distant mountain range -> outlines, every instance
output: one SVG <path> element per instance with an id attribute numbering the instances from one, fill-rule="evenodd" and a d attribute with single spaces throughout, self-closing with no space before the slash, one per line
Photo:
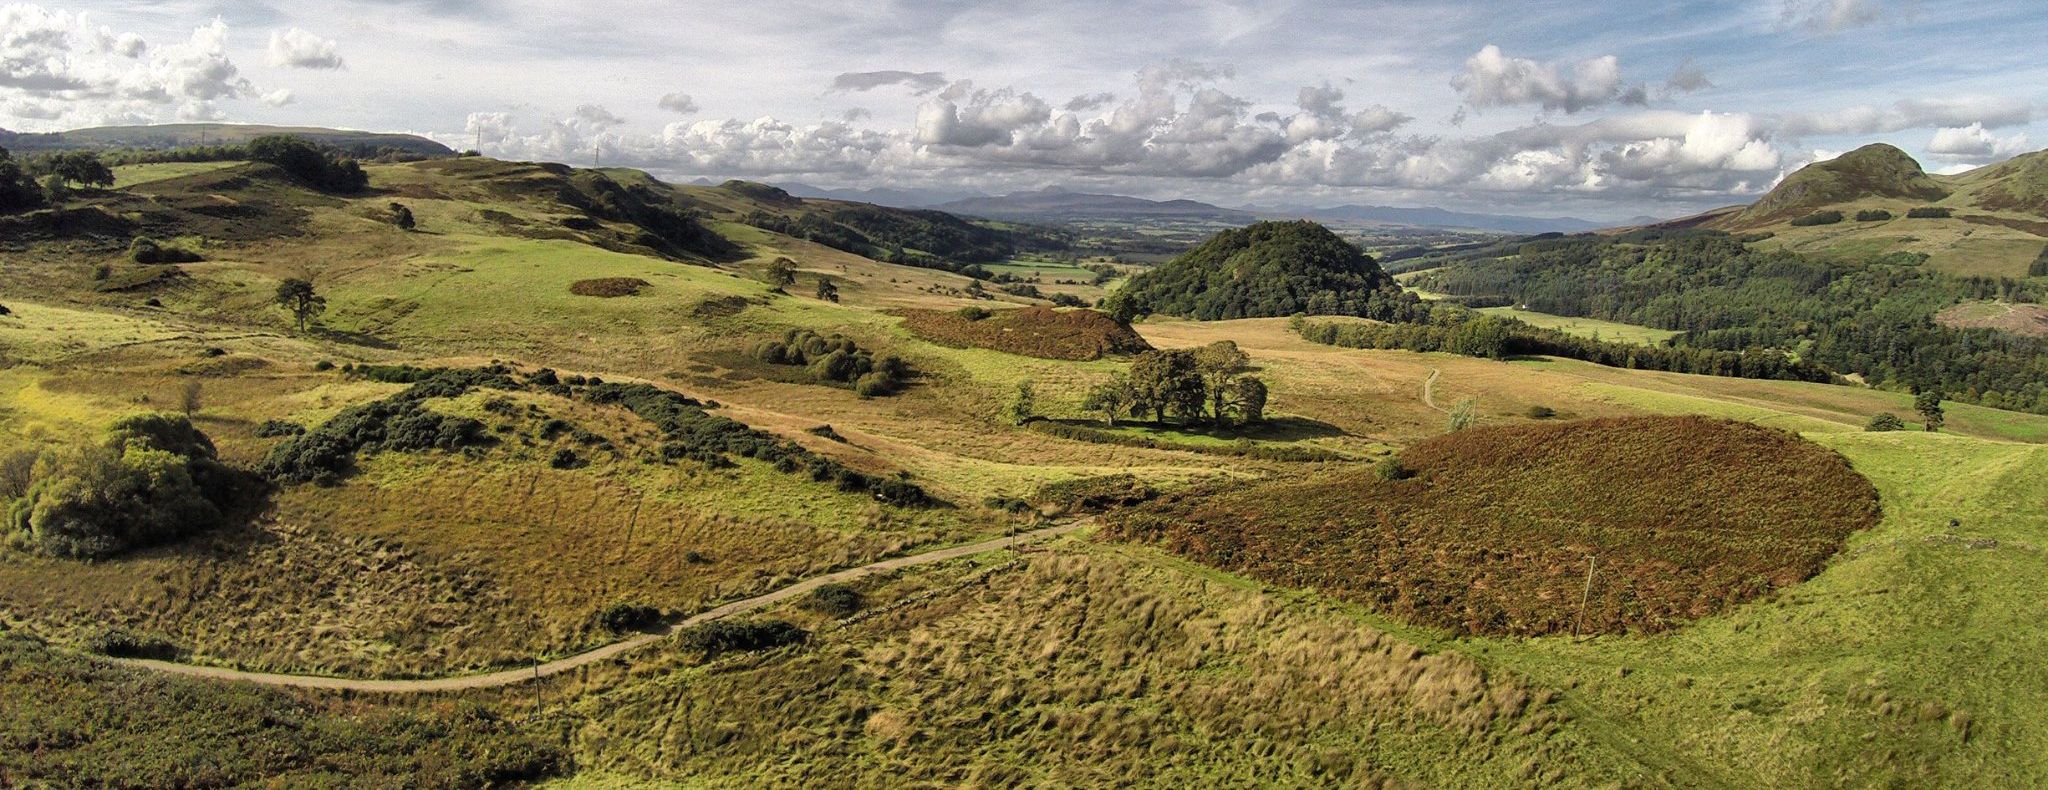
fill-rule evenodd
<path id="1" fill-rule="evenodd" d="M 1580 232 L 1600 229 L 1612 225 L 1574 218 L 1543 218 L 1458 212 L 1434 207 L 1398 207 L 1351 205 L 1322 208 L 1295 206 L 1249 206 L 1233 209 L 1192 200 L 1156 200 L 1118 195 L 1070 191 L 1059 187 L 995 196 L 974 194 L 946 196 L 942 191 L 909 189 L 826 189 L 803 184 L 782 184 L 792 195 L 847 200 L 903 207 L 933 208 L 956 214 L 998 220 L 1050 223 L 1096 220 L 1175 220 L 1246 224 L 1261 219 L 1305 219 L 1342 223 L 1367 223 L 1409 227 L 1468 229 L 1520 234 L 1548 232 Z M 1641 217 L 1626 224 L 1655 223 L 1655 218 Z"/>
<path id="2" fill-rule="evenodd" d="M 952 213 L 994 219 L 1026 221 L 1068 221 L 1094 219 L 1165 219 L 1210 220 L 1232 223 L 1249 223 L 1257 218 L 1252 214 L 1190 200 L 1157 201 L 1126 196 L 1073 192 L 1055 186 L 1046 189 L 997 197 L 977 197 L 940 204 L 932 207 Z"/>
<path id="3" fill-rule="evenodd" d="M 881 187 L 860 189 L 844 189 L 824 188 L 798 182 L 783 182 L 776 185 L 795 197 L 816 198 L 868 203 L 901 208 L 929 208 L 956 201 L 986 197 L 985 193 L 968 190 L 955 190 Z"/>
<path id="4" fill-rule="evenodd" d="M 1413 227 L 1466 229 L 1521 234 L 1552 232 L 1585 232 L 1609 227 L 1616 223 L 1603 223 L 1569 217 L 1549 218 L 1458 212 L 1435 207 L 1398 207 L 1363 205 L 1342 205 L 1337 207 L 1315 208 L 1292 206 L 1246 206 L 1245 210 L 1270 218 L 1299 218 L 1330 222 L 1360 222 Z M 1653 223 L 1655 218 L 1641 218 L 1625 224 Z"/>
<path id="5" fill-rule="evenodd" d="M 416 135 L 357 131 L 326 128 L 214 123 L 192 123 L 137 126 L 95 127 L 48 133 L 22 133 L 0 129 L 0 146 L 18 155 L 50 151 L 136 148 L 172 148 L 205 145 L 240 144 L 264 135 L 287 134 L 342 148 L 366 150 L 389 148 L 430 156 L 453 156 L 455 151 L 437 142 Z"/>

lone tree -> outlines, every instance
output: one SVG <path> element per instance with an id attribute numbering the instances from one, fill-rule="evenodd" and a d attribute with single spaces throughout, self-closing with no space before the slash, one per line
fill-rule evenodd
<path id="1" fill-rule="evenodd" d="M 1137 394 L 1129 376 L 1119 372 L 1108 381 L 1096 385 L 1088 391 L 1082 405 L 1085 411 L 1102 413 L 1107 426 L 1114 428 L 1118 414 L 1126 413 L 1133 408 L 1137 401 Z"/>
<path id="2" fill-rule="evenodd" d="M 1195 359 L 1211 404 L 1211 418 L 1218 426 L 1228 422 L 1228 410 L 1233 392 L 1233 380 L 1249 368 L 1250 357 L 1231 340 L 1221 340 L 1203 347 L 1195 352 Z"/>
<path id="3" fill-rule="evenodd" d="M 1925 430 L 1931 432 L 1939 431 L 1945 422 L 1945 414 L 1941 405 L 1942 395 L 1938 392 L 1930 390 L 1917 395 L 1914 404 L 1914 408 L 1923 418 L 1925 422 Z"/>
<path id="4" fill-rule="evenodd" d="M 779 289 L 788 287 L 796 283 L 796 264 L 792 259 L 785 257 L 779 257 L 770 264 L 767 271 L 770 283 Z"/>
<path id="5" fill-rule="evenodd" d="M 1886 432 L 1904 430 L 1905 424 L 1897 416 L 1888 412 L 1883 412 L 1873 416 L 1866 425 L 1865 430 L 1869 432 Z"/>
<path id="6" fill-rule="evenodd" d="M 835 282 L 828 277 L 821 277 L 818 282 L 816 290 L 816 297 L 820 299 L 835 303 L 840 301 L 839 291 Z"/>
<path id="7" fill-rule="evenodd" d="M 1016 393 L 1010 406 L 1010 414 L 1016 424 L 1024 424 L 1036 416 L 1035 399 L 1035 384 L 1029 379 L 1019 381 Z"/>
<path id="8" fill-rule="evenodd" d="M 197 380 L 186 382 L 180 391 L 180 409 L 187 418 L 192 417 L 203 408 L 202 395 L 203 391 L 201 382 Z"/>
<path id="9" fill-rule="evenodd" d="M 413 213 L 410 208 L 400 203 L 393 202 L 388 205 L 393 224 L 402 229 L 409 231 L 414 230 L 416 226 L 416 221 Z"/>
<path id="10" fill-rule="evenodd" d="M 299 331 L 304 332 L 312 319 L 324 311 L 327 301 L 315 292 L 314 286 L 309 280 L 301 278 L 288 278 L 279 285 L 276 294 L 276 302 L 292 313 Z"/>

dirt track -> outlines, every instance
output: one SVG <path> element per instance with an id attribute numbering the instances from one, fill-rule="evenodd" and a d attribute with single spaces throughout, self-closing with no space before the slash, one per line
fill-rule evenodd
<path id="1" fill-rule="evenodd" d="M 362 679 L 255 672 L 146 659 L 105 659 L 122 665 L 164 673 L 217 680 L 250 682 L 261 685 L 386 693 L 416 693 L 465 690 L 506 686 L 551 676 L 627 653 L 673 635 L 684 628 L 762 608 L 809 592 L 825 584 L 855 580 L 873 574 L 965 557 L 1059 536 L 1085 527 L 1091 522 L 1085 520 L 924 553 L 893 558 L 818 576 L 754 597 L 733 601 L 684 619 L 660 631 L 641 634 L 577 654 L 532 666 L 482 674 L 420 679 Z"/>

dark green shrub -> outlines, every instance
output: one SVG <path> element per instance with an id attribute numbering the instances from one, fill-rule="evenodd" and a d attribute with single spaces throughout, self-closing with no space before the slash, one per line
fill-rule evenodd
<path id="1" fill-rule="evenodd" d="M 867 604 L 864 596 L 857 590 L 849 585 L 839 584 L 825 584 L 813 590 L 804 603 L 806 608 L 837 618 L 844 618 L 859 612 Z"/>
<path id="2" fill-rule="evenodd" d="M 1397 481 L 1410 479 L 1415 475 L 1414 471 L 1408 468 L 1394 455 L 1383 459 L 1375 465 L 1375 474 L 1382 481 Z"/>
<path id="3" fill-rule="evenodd" d="M 305 428 L 297 423 L 273 419 L 265 421 L 255 429 L 254 434 L 260 438 L 272 438 L 305 434 Z"/>
<path id="4" fill-rule="evenodd" d="M 993 314 L 988 309 L 978 306 L 969 306 L 958 309 L 957 314 L 969 321 L 979 321 L 990 317 Z"/>
<path id="5" fill-rule="evenodd" d="M 1918 207 L 1910 209 L 1907 213 L 1907 217 L 1916 219 L 1927 218 L 1952 218 L 1952 210 L 1945 207 Z"/>
<path id="6" fill-rule="evenodd" d="M 180 652 L 174 645 L 159 637 L 135 634 L 118 627 L 106 627 L 96 631 L 85 639 L 84 647 L 87 651 L 112 657 L 169 660 L 176 659 Z"/>
<path id="7" fill-rule="evenodd" d="M 615 602 L 599 612 L 597 616 L 598 625 L 605 630 L 615 633 L 621 633 L 643 629 L 658 624 L 662 619 L 662 612 L 654 607 L 641 604 L 622 602 Z"/>
<path id="8" fill-rule="evenodd" d="M 12 311 L 3 304 L 0 304 L 0 317 L 8 316 L 12 315 Z"/>
<path id="9" fill-rule="evenodd" d="M 320 372 L 325 372 L 334 370 L 336 366 L 331 360 L 319 360 L 314 366 L 314 370 Z"/>
<path id="10" fill-rule="evenodd" d="M 714 620 L 682 631 L 678 635 L 678 641 L 685 649 L 697 652 L 707 659 L 727 652 L 764 650 L 807 641 L 809 633 L 786 621 L 772 620 L 737 621 L 733 620 Z"/>
<path id="11" fill-rule="evenodd" d="M 1530 419 L 1548 419 L 1554 417 L 1556 414 L 1555 410 L 1550 407 L 1542 405 L 1532 405 L 1527 409 L 1526 414 Z"/>
<path id="12" fill-rule="evenodd" d="M 1813 226 L 1835 224 L 1843 221 L 1844 217 L 1842 212 L 1835 210 L 1817 211 L 1791 220 L 1790 224 L 1794 226 Z"/>
<path id="13" fill-rule="evenodd" d="M 165 245 L 151 238 L 138 236 L 132 240 L 129 252 L 131 259 L 138 263 L 147 264 L 168 264 L 198 262 L 205 259 L 196 252 L 181 247 Z"/>
<path id="14" fill-rule="evenodd" d="M 1905 426 L 1904 422 L 1897 416 L 1888 412 L 1873 415 L 1867 423 L 1865 428 L 1866 432 L 1886 432 L 1903 430 Z"/>
<path id="15" fill-rule="evenodd" d="M 830 424 L 817 426 L 806 430 L 806 432 L 835 442 L 844 443 L 848 441 L 845 437 L 837 432 Z"/>
<path id="16" fill-rule="evenodd" d="M 556 451 L 550 460 L 550 467 L 557 469 L 573 469 L 583 464 L 573 449 L 561 448 Z"/>
<path id="17" fill-rule="evenodd" d="M 1874 210 L 1864 210 L 1860 211 L 1856 214 L 1855 219 L 1860 222 L 1886 221 L 1894 218 L 1890 211 L 1879 209 Z"/>

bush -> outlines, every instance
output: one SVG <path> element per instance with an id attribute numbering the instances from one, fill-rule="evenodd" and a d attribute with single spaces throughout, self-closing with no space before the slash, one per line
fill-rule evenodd
<path id="1" fill-rule="evenodd" d="M 421 407 L 419 400 L 428 397 L 455 397 L 477 382 L 513 386 L 500 372 L 477 377 L 474 371 L 449 371 L 420 378 L 411 388 L 389 398 L 345 409 L 322 426 L 272 448 L 257 468 L 263 476 L 279 483 L 333 483 L 348 471 L 358 453 L 384 451 L 454 450 L 491 443 L 480 420 L 439 414 Z M 404 370 L 360 365 L 355 373 L 369 375 L 404 375 Z"/>
<path id="2" fill-rule="evenodd" d="M 1055 293 L 1050 297 L 1050 301 L 1056 306 L 1063 307 L 1080 308 L 1089 306 L 1087 302 L 1079 297 L 1072 294 L 1064 293 Z"/>
<path id="3" fill-rule="evenodd" d="M 827 424 L 811 428 L 806 430 L 807 433 L 841 443 L 847 443 L 847 439 L 836 431 L 831 425 Z"/>
<path id="4" fill-rule="evenodd" d="M 979 321 L 990 317 L 993 314 L 988 309 L 978 306 L 969 306 L 958 309 L 955 313 L 962 318 L 969 321 Z"/>
<path id="5" fill-rule="evenodd" d="M 569 469 L 576 468 L 581 465 L 581 461 L 573 449 L 561 448 L 556 451 L 550 460 L 550 467 L 557 469 Z"/>
<path id="6" fill-rule="evenodd" d="M 103 558 L 220 526 L 226 510 L 239 502 L 252 486 L 245 476 L 218 462 L 212 442 L 182 416 L 149 414 L 125 418 L 115 423 L 102 445 L 49 454 L 37 461 L 24 491 L 9 505 L 4 523 L 11 544 L 47 556 L 67 558 Z"/>
<path id="7" fill-rule="evenodd" d="M 677 639 L 685 649 L 699 652 L 706 659 L 728 652 L 764 650 L 807 641 L 809 633 L 787 621 L 773 620 L 744 621 L 715 620 L 682 631 Z"/>
<path id="8" fill-rule="evenodd" d="M 203 257 L 195 252 L 181 247 L 165 245 L 150 238 L 138 236 L 134 238 L 129 249 L 129 257 L 137 263 L 148 264 L 172 264 L 204 261 Z"/>
<path id="9" fill-rule="evenodd" d="M 621 633 L 643 629 L 659 623 L 663 617 L 661 611 L 654 607 L 642 604 L 623 602 L 615 602 L 599 612 L 596 619 L 601 628 L 614 633 Z"/>
<path id="10" fill-rule="evenodd" d="M 1890 211 L 1879 209 L 1874 210 L 1864 210 L 1860 211 L 1856 214 L 1855 219 L 1860 222 L 1886 221 L 1894 218 Z"/>
<path id="11" fill-rule="evenodd" d="M 334 370 L 336 366 L 331 360 L 319 360 L 312 368 L 318 372 L 325 372 Z"/>
<path id="12" fill-rule="evenodd" d="M 271 438 L 301 435 L 305 433 L 305 428 L 297 423 L 273 419 L 267 420 L 258 426 L 254 432 L 258 438 Z"/>
<path id="13" fill-rule="evenodd" d="M 83 645 L 87 651 L 112 657 L 169 660 L 177 659 L 180 651 L 174 645 L 159 637 L 138 635 L 118 627 L 104 627 L 87 637 Z"/>
<path id="14" fill-rule="evenodd" d="M 1905 426 L 1904 422 L 1895 415 L 1887 412 L 1873 415 L 1867 423 L 1865 429 L 1869 432 L 1886 432 L 1903 430 Z"/>
<path id="15" fill-rule="evenodd" d="M 865 398 L 895 394 L 913 374 L 907 363 L 895 356 L 876 357 L 872 351 L 860 348 L 854 340 L 841 335 L 822 335 L 809 330 L 790 330 L 782 339 L 763 341 L 754 347 L 750 355 L 758 361 L 777 365 L 806 367 L 811 378 L 821 383 L 849 385 Z"/>
<path id="16" fill-rule="evenodd" d="M 1410 479 L 1415 476 L 1414 471 L 1405 466 L 1397 456 L 1389 456 L 1376 464 L 1374 468 L 1376 477 L 1384 481 L 1397 481 Z"/>
<path id="17" fill-rule="evenodd" d="M 1815 226 L 1833 224 L 1843 221 L 1844 217 L 1842 212 L 1835 210 L 1816 211 L 1816 212 L 1791 220 L 1790 224 L 1794 226 Z"/>
<path id="18" fill-rule="evenodd" d="M 1542 405 L 1531 405 L 1526 412 L 1526 416 L 1532 419 L 1550 419 L 1556 415 L 1555 410 L 1550 407 Z"/>
<path id="19" fill-rule="evenodd" d="M 0 304 L 0 317 L 8 316 L 12 315 L 12 311 L 3 304 Z"/>
<path id="20" fill-rule="evenodd" d="M 803 604 L 807 608 L 837 618 L 844 618 L 859 612 L 866 604 L 865 598 L 859 591 L 848 585 L 840 584 L 825 584 L 813 590 Z"/>
<path id="21" fill-rule="evenodd" d="M 1918 207 L 1908 210 L 1906 217 L 1915 219 L 1932 218 L 1939 218 L 1944 219 L 1952 217 L 1952 210 L 1944 207 Z"/>

